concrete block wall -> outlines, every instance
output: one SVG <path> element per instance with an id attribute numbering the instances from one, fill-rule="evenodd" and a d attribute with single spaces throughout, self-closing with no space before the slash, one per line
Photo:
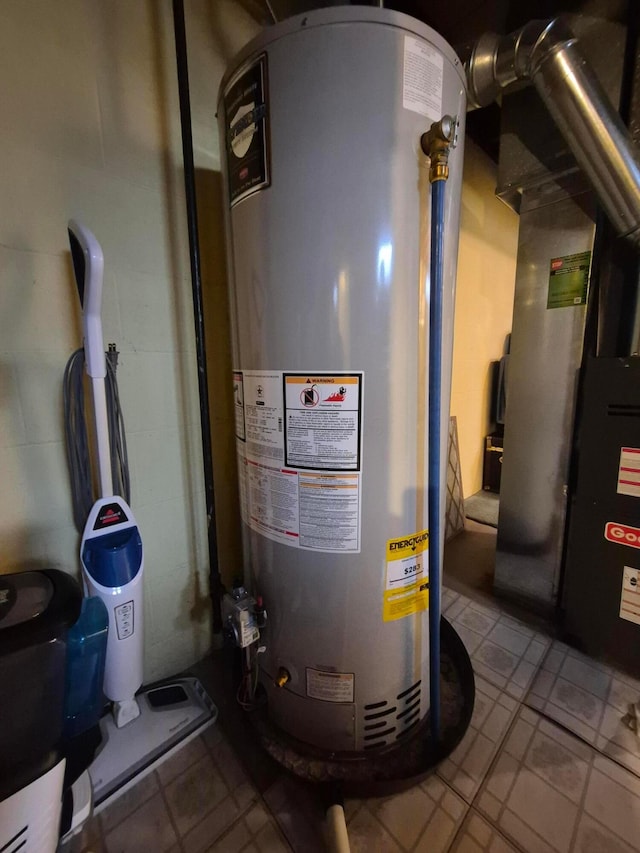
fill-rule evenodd
<path id="1" fill-rule="evenodd" d="M 105 251 L 104 342 L 115 341 L 121 353 L 118 377 L 129 447 L 133 506 L 144 540 L 146 567 L 145 681 L 171 674 L 201 657 L 209 647 L 208 561 L 198 397 L 171 5 L 170 0 L 64 0 L 5 0 L 0 28 L 0 435 L 0 572 L 37 567 L 56 567 L 77 575 L 79 537 L 73 525 L 68 472 L 64 448 L 61 381 L 67 358 L 81 343 L 80 310 L 69 257 L 66 222 L 72 215 L 93 230 Z M 197 167 L 206 173 L 220 170 L 214 100 L 230 49 L 237 49 L 251 32 L 251 23 L 235 3 L 186 2 Z M 235 468 L 225 465 L 222 476 L 232 482 Z M 224 408 L 213 413 L 224 430 Z M 223 569 L 235 558 L 223 553 Z M 215 321 L 226 328 L 225 315 Z"/>

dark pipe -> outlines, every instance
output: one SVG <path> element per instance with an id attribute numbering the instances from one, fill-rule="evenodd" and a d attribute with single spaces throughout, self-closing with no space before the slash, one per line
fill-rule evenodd
<path id="1" fill-rule="evenodd" d="M 221 604 L 222 587 L 218 560 L 213 468 L 204 325 L 198 230 L 190 100 L 184 6 L 182 0 L 173 0 L 173 13 L 184 169 L 184 178 L 189 244 L 199 389 L 201 433 L 203 452 L 203 467 L 207 513 L 210 591 L 214 634 L 222 631 Z"/>

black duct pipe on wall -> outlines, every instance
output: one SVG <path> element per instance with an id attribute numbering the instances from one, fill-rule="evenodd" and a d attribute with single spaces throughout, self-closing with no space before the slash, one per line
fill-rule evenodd
<path id="1" fill-rule="evenodd" d="M 195 331 L 202 445 L 203 449 L 203 468 L 207 517 L 210 593 L 212 604 L 212 619 L 214 634 L 222 631 L 221 607 L 222 589 L 218 558 L 210 416 L 207 373 L 201 274 L 197 214 L 190 100 L 184 6 L 182 0 L 173 0 L 173 13 L 184 169 L 184 177 Z"/>

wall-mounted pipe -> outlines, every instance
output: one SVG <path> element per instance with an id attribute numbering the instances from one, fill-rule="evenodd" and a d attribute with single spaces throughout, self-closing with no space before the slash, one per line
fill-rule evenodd
<path id="1" fill-rule="evenodd" d="M 205 489 L 209 563 L 209 590 L 212 603 L 212 627 L 214 634 L 222 631 L 221 603 L 222 587 L 218 558 L 210 410 L 209 405 L 202 289 L 193 149 L 185 18 L 183 0 L 173 0 L 173 14 L 184 170 L 184 178 L 194 318 L 200 411 L 201 434 L 203 453 L 203 474 Z"/>
<path id="2" fill-rule="evenodd" d="M 507 86 L 518 80 L 527 80 L 533 83 L 568 145 L 591 183 L 610 220 L 619 233 L 640 247 L 640 155 L 619 115 L 613 107 L 593 71 L 580 52 L 576 38 L 562 18 L 549 21 L 533 21 L 504 38 L 490 33 L 481 37 L 473 48 L 466 66 L 470 103 L 475 106 L 486 106 Z"/>

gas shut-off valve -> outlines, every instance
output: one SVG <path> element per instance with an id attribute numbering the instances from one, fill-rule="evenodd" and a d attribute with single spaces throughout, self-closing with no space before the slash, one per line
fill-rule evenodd
<path id="1" fill-rule="evenodd" d="M 265 627 L 267 619 L 267 614 L 261 597 L 253 598 L 242 585 L 233 588 L 231 593 L 226 593 L 223 598 L 222 611 L 225 637 L 231 642 L 241 648 L 247 648 L 260 639 L 260 629 Z"/>

